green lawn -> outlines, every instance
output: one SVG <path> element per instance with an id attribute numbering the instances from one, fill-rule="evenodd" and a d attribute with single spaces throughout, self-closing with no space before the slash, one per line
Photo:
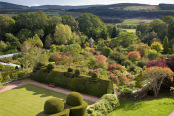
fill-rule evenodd
<path id="1" fill-rule="evenodd" d="M 2 93 L 0 93 L 0 116 L 35 116 L 41 112 L 43 111 L 44 104 L 46 100 L 53 97 L 57 97 L 62 99 L 65 100 L 67 95 L 59 93 L 49 90 L 37 86 L 31 85 L 30 84 L 28 85 L 22 86 Z M 92 104 L 92 102 L 88 101 L 87 100 L 88 104 Z"/>
<path id="2" fill-rule="evenodd" d="M 166 94 L 161 94 L 158 98 L 152 99 L 152 97 L 148 97 L 144 100 L 138 102 L 129 100 L 121 100 L 120 102 L 121 106 L 116 110 L 108 115 L 109 116 L 168 116 L 173 110 L 174 112 L 174 97 L 172 97 L 165 93 Z"/>
<path id="3" fill-rule="evenodd" d="M 148 23 L 152 22 L 154 20 L 148 19 L 128 19 L 124 20 L 125 21 L 121 24 L 133 25 L 137 25 L 140 24 L 140 21 L 146 21 Z"/>

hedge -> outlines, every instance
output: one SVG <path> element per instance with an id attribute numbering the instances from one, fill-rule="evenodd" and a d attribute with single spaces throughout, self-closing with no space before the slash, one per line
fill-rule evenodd
<path id="1" fill-rule="evenodd" d="M 77 106 L 70 108 L 70 116 L 84 116 L 88 105 L 84 100 L 83 103 L 79 106 Z"/>
<path id="2" fill-rule="evenodd" d="M 102 97 L 101 98 L 99 101 L 89 108 L 88 107 L 87 114 L 89 114 L 91 116 L 106 116 L 113 111 L 117 109 L 116 108 L 120 106 L 119 100 L 118 99 L 116 95 L 114 94 L 107 94 Z"/>
<path id="3" fill-rule="evenodd" d="M 69 116 L 70 114 L 70 109 L 64 109 L 62 112 L 51 115 L 52 116 Z"/>
<path id="4" fill-rule="evenodd" d="M 79 76 L 79 78 L 68 78 L 64 76 L 65 71 L 61 71 L 57 69 L 53 69 L 52 71 L 48 73 L 49 72 L 43 71 L 46 69 L 40 69 L 40 70 L 34 73 L 32 73 L 31 77 L 33 80 L 48 84 L 50 81 L 50 79 L 52 83 L 55 83 L 55 85 L 60 87 L 69 89 L 75 91 L 76 91 L 87 94 L 99 97 L 103 96 L 105 94 L 112 94 L 113 92 L 113 84 L 111 80 L 107 79 L 101 79 L 103 78 L 98 79 L 95 83 L 90 83 L 90 76 L 87 75 Z"/>

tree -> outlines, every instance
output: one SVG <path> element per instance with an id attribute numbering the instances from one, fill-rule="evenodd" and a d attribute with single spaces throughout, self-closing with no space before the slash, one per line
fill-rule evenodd
<path id="1" fill-rule="evenodd" d="M 33 36 L 32 32 L 31 31 L 31 30 L 26 29 L 22 29 L 17 33 L 16 37 L 18 37 L 20 42 L 21 43 L 22 43 L 28 39 L 29 38 Z"/>
<path id="2" fill-rule="evenodd" d="M 161 51 L 162 53 L 163 48 L 162 44 L 158 42 L 154 42 L 154 44 L 153 42 L 150 48 L 155 50 L 160 53 Z"/>
<path id="3" fill-rule="evenodd" d="M 107 31 L 110 38 L 113 31 L 114 25 L 112 24 L 108 24 L 106 25 L 107 29 Z"/>
<path id="4" fill-rule="evenodd" d="M 98 17 L 92 14 L 88 13 L 85 13 L 81 15 L 77 18 L 77 20 L 79 23 L 79 27 L 81 32 L 82 32 L 90 38 L 91 37 L 95 40 L 101 37 L 102 30 L 103 31 L 104 31 L 103 33 L 107 34 L 107 29 L 103 21 Z M 104 36 L 103 34 L 102 36 Z"/>
<path id="5" fill-rule="evenodd" d="M 124 47 L 126 48 L 133 44 L 134 44 L 138 41 L 135 40 L 137 40 L 137 36 L 133 33 L 125 32 L 120 32 L 118 36 L 119 41 L 120 39 L 120 44 Z"/>
<path id="6" fill-rule="evenodd" d="M 1 51 L 5 50 L 7 46 L 5 42 L 1 40 L 0 43 L 0 51 Z"/>
<path id="7" fill-rule="evenodd" d="M 11 47 L 11 48 L 15 47 L 19 49 L 21 48 L 21 44 L 18 39 L 18 38 L 14 36 L 14 35 L 10 33 L 6 33 L 5 37 L 6 35 L 6 40 L 10 43 Z"/>
<path id="8" fill-rule="evenodd" d="M 169 48 L 168 37 L 166 35 L 163 42 L 163 46 L 164 50 L 163 49 L 164 53 L 168 53 L 169 52 Z"/>
<path id="9" fill-rule="evenodd" d="M 4 39 L 5 35 L 5 33 L 10 33 L 12 31 L 15 24 L 15 20 L 5 15 L 0 15 L 0 40 Z"/>
<path id="10" fill-rule="evenodd" d="M 161 86 L 165 78 L 166 79 L 170 80 L 172 79 L 174 75 L 171 69 L 167 68 L 155 67 L 150 67 L 152 68 L 148 68 L 143 72 L 144 74 L 144 79 L 147 79 L 150 83 L 150 89 L 151 87 L 154 93 L 154 95 L 156 98 L 161 88 Z"/>
<path id="11" fill-rule="evenodd" d="M 78 23 L 73 16 L 69 15 L 66 15 L 62 16 L 62 23 L 65 25 L 67 25 L 71 27 L 72 32 L 77 31 L 78 31 Z"/>
<path id="12" fill-rule="evenodd" d="M 162 41 L 163 39 L 167 34 L 168 30 L 167 24 L 161 20 L 157 19 L 158 20 L 154 20 L 150 25 L 150 26 L 155 33 L 157 33 L 158 36 Z"/>
<path id="13" fill-rule="evenodd" d="M 72 33 L 71 28 L 67 25 L 60 24 L 57 26 L 56 27 L 54 35 L 54 40 L 58 45 L 67 44 L 71 41 L 72 37 Z"/>
<path id="14" fill-rule="evenodd" d="M 46 36 L 45 43 L 45 48 L 50 48 L 51 44 L 52 46 L 53 40 L 51 34 L 50 34 Z"/>
<path id="15" fill-rule="evenodd" d="M 128 53 L 128 58 L 133 61 L 137 61 L 140 60 L 141 57 L 139 52 L 137 51 L 132 51 Z"/>
<path id="16" fill-rule="evenodd" d="M 111 38 L 114 38 L 118 36 L 119 32 L 119 30 L 118 32 L 115 26 L 114 26 L 112 31 Z"/>
<path id="17" fill-rule="evenodd" d="M 33 35 L 33 38 L 30 38 L 27 40 L 29 44 L 33 47 L 37 47 L 42 48 L 43 47 L 43 43 L 42 42 L 36 33 L 34 37 Z"/>
<path id="18" fill-rule="evenodd" d="M 28 53 L 28 52 L 31 47 L 29 43 L 27 42 L 29 41 L 24 41 L 22 45 L 21 50 L 23 53 Z"/>

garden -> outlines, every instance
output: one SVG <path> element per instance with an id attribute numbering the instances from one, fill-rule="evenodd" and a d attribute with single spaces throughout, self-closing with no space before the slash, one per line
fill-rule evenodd
<path id="1" fill-rule="evenodd" d="M 27 14 L 23 13 L 12 17 L 0 16 L 0 18 L 5 20 L 9 23 L 1 23 L 7 28 L 5 29 L 0 28 L 1 38 L 3 38 L 0 42 L 0 48 L 1 54 L 8 54 L 12 49 L 23 53 L 20 55 L 0 59 L 1 62 L 17 64 L 22 68 L 0 65 L 0 82 L 4 83 L 10 81 L 27 77 L 37 82 L 43 83 L 47 85 L 51 84 L 74 91 L 94 96 L 101 98 L 97 103 L 87 109 L 87 104 L 83 102 L 81 95 L 77 93 L 71 96 L 78 96 L 80 103 L 76 105 L 69 103 L 63 94 L 57 93 L 30 85 L 23 86 L 0 94 L 4 99 L 8 104 L 4 102 L 0 106 L 4 106 L 0 111 L 6 115 L 13 112 L 7 112 L 6 105 L 10 104 L 12 99 L 17 100 L 11 104 L 14 113 L 19 113 L 22 106 L 15 107 L 15 105 L 31 105 L 25 108 L 28 108 L 32 106 L 38 102 L 38 105 L 34 105 L 35 110 L 32 110 L 30 115 L 53 114 L 62 113 L 71 113 L 68 115 L 75 115 L 79 111 L 83 115 L 88 114 L 92 116 L 99 115 L 114 115 L 118 114 L 122 115 L 126 113 L 131 115 L 135 115 L 133 111 L 137 114 L 151 115 L 154 109 L 155 114 L 153 115 L 162 114 L 163 109 L 166 109 L 165 116 L 172 112 L 172 108 L 169 109 L 173 103 L 173 99 L 172 95 L 174 94 L 173 84 L 174 58 L 174 48 L 173 31 L 174 17 L 168 16 L 161 20 L 161 19 L 154 20 L 148 24 L 140 24 L 129 28 L 136 28 L 136 33 L 128 32 L 113 24 L 106 24 L 98 17 L 89 13 L 85 13 L 76 18 L 67 15 L 63 16 L 48 16 L 43 12 L 37 12 L 39 13 Z M 46 104 L 48 99 L 49 106 L 56 108 L 56 111 L 50 112 L 45 109 L 43 113 L 44 102 Z M 159 99 L 158 98 L 165 89 L 169 92 Z M 31 111 L 27 109 L 21 111 L 24 114 Z M 121 95 L 120 104 L 116 95 Z M 24 100 L 26 96 L 26 103 L 17 103 Z M 9 96 L 8 100 L 7 102 L 4 96 Z M 150 112 L 143 113 L 147 108 Z M 27 21 L 32 23 L 30 25 L 24 22 Z M 144 98 L 146 99 L 142 101 L 132 101 L 135 100 L 141 100 Z M 19 97 L 13 98 L 11 97 L 17 95 Z M 151 96 L 150 100 L 146 100 L 149 96 Z M 161 106 L 159 109 L 154 107 Z M 55 97 L 55 99 L 51 99 L 51 97 Z M 36 20 L 29 20 L 33 18 Z M 150 106 L 149 104 L 154 104 Z"/>

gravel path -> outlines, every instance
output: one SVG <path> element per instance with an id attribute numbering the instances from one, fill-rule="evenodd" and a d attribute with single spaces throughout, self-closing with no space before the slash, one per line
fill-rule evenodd
<path id="1" fill-rule="evenodd" d="M 68 95 L 68 94 L 72 92 L 71 90 L 63 89 L 65 88 L 56 87 L 54 88 L 50 87 L 46 84 L 41 83 L 28 79 L 23 79 L 25 80 L 20 80 L 9 83 L 4 85 L 6 87 L 1 90 L 0 89 L 0 93 L 10 90 L 14 88 L 19 87 L 24 85 L 29 84 L 35 85 L 40 87 L 54 91 Z M 88 100 L 94 102 L 100 101 L 99 100 L 100 98 L 88 95 L 81 93 L 80 94 L 82 95 L 83 99 Z"/>

